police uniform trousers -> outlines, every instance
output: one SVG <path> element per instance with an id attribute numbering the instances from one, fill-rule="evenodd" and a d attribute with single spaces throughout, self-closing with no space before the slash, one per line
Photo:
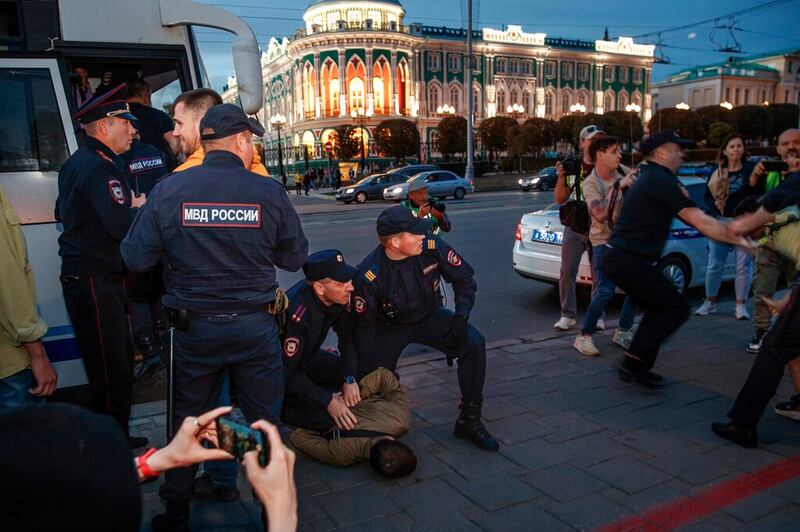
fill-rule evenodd
<path id="1" fill-rule="evenodd" d="M 608 278 L 618 287 L 623 290 L 644 313 L 639 326 L 634 335 L 628 352 L 639 360 L 626 356 L 624 364 L 631 368 L 649 370 L 653 367 L 662 343 L 688 319 L 690 312 L 688 304 L 670 281 L 647 259 L 637 254 L 611 247 L 603 257 L 603 268 Z"/>
<path id="2" fill-rule="evenodd" d="M 238 314 L 205 315 L 190 313 L 188 321 L 181 329 L 174 332 L 174 426 L 177 430 L 186 416 L 198 416 L 216 407 L 226 370 L 236 385 L 238 405 L 249 424 L 261 418 L 280 425 L 279 417 L 284 391 L 282 356 L 275 317 L 263 311 Z M 165 475 L 165 481 L 160 490 L 160 495 L 167 500 L 186 500 L 191 496 L 193 480 L 197 470 L 196 466 L 170 470 Z"/>
<path id="3" fill-rule="evenodd" d="M 162 276 L 162 267 L 160 264 L 154 268 L 143 272 L 127 272 L 126 277 L 126 282 L 130 323 L 135 342 L 144 337 L 149 337 L 154 342 L 158 333 L 168 329 L 167 319 L 161 304 L 161 298 L 165 292 Z"/>
<path id="4" fill-rule="evenodd" d="M 283 421 L 290 425 L 319 432 L 326 431 L 336 424 L 325 408 L 305 397 L 294 395 L 288 389 L 284 398 L 282 414 Z M 343 384 L 341 359 L 338 354 L 324 349 L 318 349 L 310 361 L 302 371 L 319 387 L 332 393 L 340 392 Z"/>
<path id="5" fill-rule="evenodd" d="M 368 354 L 369 360 L 359 362 L 367 368 L 360 377 L 382 367 L 394 371 L 404 348 L 412 343 L 422 344 L 441 351 L 450 359 L 457 359 L 459 384 L 462 396 L 467 401 L 481 402 L 486 372 L 486 355 L 485 338 L 471 323 L 468 327 L 468 339 L 462 347 L 457 349 L 448 348 L 445 344 L 444 334 L 448 329 L 454 314 L 451 310 L 441 307 L 419 322 L 408 324 L 378 322 L 375 332 L 376 353 Z"/>
<path id="6" fill-rule="evenodd" d="M 123 275 L 106 272 L 83 275 L 61 274 L 61 281 L 66 307 L 74 330 L 78 348 L 83 360 L 89 383 L 92 401 L 92 407 L 95 412 L 112 416 L 127 435 L 132 398 L 132 364 L 127 321 L 124 279 Z"/>
<path id="7" fill-rule="evenodd" d="M 745 383 L 728 415 L 737 424 L 748 427 L 755 427 L 763 414 L 766 407 L 775 394 L 783 377 L 785 365 L 800 356 L 800 286 L 794 286 L 788 306 L 765 337 L 762 346 Z"/>

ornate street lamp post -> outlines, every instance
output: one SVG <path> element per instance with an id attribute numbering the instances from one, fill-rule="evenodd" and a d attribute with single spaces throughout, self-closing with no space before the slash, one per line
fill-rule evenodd
<path id="1" fill-rule="evenodd" d="M 638 115 L 641 111 L 641 107 L 635 103 L 630 103 L 632 104 L 626 105 L 625 110 L 629 113 L 630 123 L 630 141 L 631 163 L 631 167 L 633 170 L 634 163 L 634 159 L 633 148 L 634 144 L 633 131 L 633 119 L 634 115 Z"/>
<path id="2" fill-rule="evenodd" d="M 275 114 L 270 119 L 270 123 L 274 128 L 278 135 L 278 143 L 277 147 L 278 151 L 278 158 L 279 174 L 282 180 L 284 179 L 283 156 L 282 152 L 281 137 L 281 133 L 282 129 L 286 122 L 286 117 L 281 114 Z"/>
<path id="3" fill-rule="evenodd" d="M 359 125 L 359 135 L 361 147 L 361 176 L 365 176 L 366 164 L 366 157 L 364 137 L 364 124 L 366 119 L 370 118 L 373 114 L 371 110 L 366 110 L 366 112 L 362 106 L 357 109 L 352 109 L 351 116 Z"/>
<path id="4" fill-rule="evenodd" d="M 520 104 L 514 103 L 513 105 L 509 105 L 506 109 L 507 113 L 511 115 L 516 121 L 525 111 L 525 107 Z"/>

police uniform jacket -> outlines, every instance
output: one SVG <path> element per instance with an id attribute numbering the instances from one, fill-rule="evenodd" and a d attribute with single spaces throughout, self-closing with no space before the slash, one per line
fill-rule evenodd
<path id="1" fill-rule="evenodd" d="M 126 173 L 123 161 L 109 147 L 89 135 L 81 147 L 65 162 L 58 175 L 59 195 L 56 203 L 55 219 L 63 224 L 63 231 L 59 238 L 59 253 L 62 258 L 62 272 L 71 275 L 83 275 L 106 272 L 123 274 L 124 268 L 120 252 L 120 245 L 137 211 L 131 207 L 131 194 L 126 182 Z"/>
<path id="2" fill-rule="evenodd" d="M 138 194 L 149 194 L 159 179 L 169 173 L 167 167 L 166 156 L 162 150 L 155 146 L 139 140 L 134 139 L 130 150 L 120 156 L 125 164 L 131 190 Z"/>
<path id="3" fill-rule="evenodd" d="M 354 335 L 358 352 L 367 356 L 375 350 L 375 328 L 379 322 L 410 325 L 420 322 L 442 307 L 441 277 L 453 286 L 455 313 L 468 318 L 474 305 L 477 287 L 472 267 L 445 241 L 430 234 L 423 242 L 422 254 L 397 261 L 388 258 L 382 245 L 377 247 L 357 266 L 359 271 L 354 280 L 353 315 L 355 319 Z"/>
<path id="4" fill-rule="evenodd" d="M 278 183 L 265 179 L 244 168 L 242 160 L 233 153 L 219 150 L 207 153 L 203 165 L 172 174 L 159 182 L 133 224 L 121 247 L 126 266 L 133 271 L 144 271 L 156 265 L 163 256 L 167 257 L 166 281 L 167 293 L 162 300 L 167 307 L 205 313 L 245 312 L 259 310 L 274 299 L 277 286 L 275 266 L 293 272 L 301 267 L 307 255 L 308 244 L 298 217 L 285 192 Z"/>
<path id="5" fill-rule="evenodd" d="M 299 397 L 303 397 L 323 407 L 327 407 L 331 398 L 331 393 L 321 388 L 311 380 L 305 371 L 311 363 L 331 328 L 337 333 L 340 355 L 342 359 L 343 373 L 332 377 L 342 379 L 347 375 L 356 375 L 357 365 L 352 336 L 352 320 L 347 306 L 337 305 L 325 306 L 305 279 L 293 286 L 287 293 L 290 303 L 287 313 L 286 331 L 283 338 L 285 383 L 287 393 Z"/>

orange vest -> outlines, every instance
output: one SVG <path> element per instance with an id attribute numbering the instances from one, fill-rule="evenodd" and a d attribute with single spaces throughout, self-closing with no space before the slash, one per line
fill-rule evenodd
<path id="1" fill-rule="evenodd" d="M 189 156 L 184 163 L 175 168 L 174 172 L 178 172 L 197 166 L 201 165 L 204 159 L 205 153 L 203 147 L 198 147 L 198 149 Z M 254 150 L 253 160 L 249 168 L 250 171 L 266 177 L 269 175 L 263 164 L 261 164 L 258 152 Z"/>

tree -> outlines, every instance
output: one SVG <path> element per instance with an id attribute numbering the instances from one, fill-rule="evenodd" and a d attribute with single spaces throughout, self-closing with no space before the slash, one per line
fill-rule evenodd
<path id="1" fill-rule="evenodd" d="M 484 147 L 489 151 L 491 162 L 496 159 L 498 152 L 502 152 L 508 150 L 507 133 L 510 128 L 517 126 L 517 122 L 512 118 L 505 116 L 499 116 L 487 119 L 482 122 L 479 128 L 480 137 Z"/>
<path id="2" fill-rule="evenodd" d="M 580 146 L 580 131 L 585 127 L 589 125 L 596 125 L 602 127 L 602 121 L 603 115 L 600 115 L 592 113 L 586 113 L 588 114 L 577 115 L 573 127 L 573 133 L 571 141 L 576 148 Z"/>
<path id="3" fill-rule="evenodd" d="M 708 129 L 707 146 L 714 148 L 720 147 L 725 139 L 735 131 L 734 127 L 729 122 L 716 122 L 710 125 Z"/>
<path id="4" fill-rule="evenodd" d="M 731 113 L 736 131 L 740 134 L 747 140 L 758 140 L 765 137 L 769 137 L 772 131 L 772 122 L 770 114 L 764 107 L 756 105 L 743 105 L 734 108 Z"/>
<path id="5" fill-rule="evenodd" d="M 723 122 L 733 126 L 733 119 L 730 110 L 727 109 L 718 105 L 711 105 L 697 108 L 694 112 L 700 119 L 706 139 L 710 133 L 710 128 L 712 124 Z"/>
<path id="6" fill-rule="evenodd" d="M 771 104 L 766 108 L 771 118 L 772 124 L 772 128 L 769 136 L 776 139 L 781 133 L 787 129 L 797 127 L 800 116 L 800 107 L 795 104 Z"/>
<path id="7" fill-rule="evenodd" d="M 333 155 L 338 159 L 348 161 L 357 155 L 361 153 L 361 140 L 358 131 L 352 125 L 339 125 L 331 134 L 329 138 L 333 146 Z"/>
<path id="8" fill-rule="evenodd" d="M 406 157 L 415 155 L 419 152 L 420 144 L 420 135 L 414 123 L 408 120 L 402 119 L 389 119 L 381 122 L 376 128 L 374 132 L 374 139 L 379 149 L 386 155 L 392 157 L 398 162 Z"/>
<path id="9" fill-rule="evenodd" d="M 700 118 L 691 110 L 684 110 L 670 107 L 662 109 L 656 112 L 648 123 L 648 130 L 651 135 L 664 129 L 672 129 L 682 136 L 695 141 L 700 141 L 704 139 L 703 128 Z"/>
<path id="10" fill-rule="evenodd" d="M 466 152 L 467 144 L 467 121 L 464 117 L 458 116 L 449 116 L 441 120 L 437 128 L 439 135 L 439 150 L 447 162 L 453 154 Z"/>
<path id="11" fill-rule="evenodd" d="M 508 133 L 508 141 L 509 149 L 515 155 L 534 154 L 544 148 L 552 145 L 556 142 L 558 135 L 558 127 L 555 121 L 543 118 L 530 118 L 518 127 L 510 129 Z"/>
<path id="12" fill-rule="evenodd" d="M 613 111 L 603 114 L 599 125 L 607 135 L 619 137 L 621 144 L 628 143 L 631 139 L 635 142 L 642 138 L 644 131 L 642 123 L 639 115 L 633 112 L 619 111 Z"/>
<path id="13" fill-rule="evenodd" d="M 557 139 L 560 141 L 568 142 L 575 145 L 574 138 L 574 133 L 575 125 L 578 115 L 564 114 L 566 115 L 561 116 L 557 122 Z"/>

